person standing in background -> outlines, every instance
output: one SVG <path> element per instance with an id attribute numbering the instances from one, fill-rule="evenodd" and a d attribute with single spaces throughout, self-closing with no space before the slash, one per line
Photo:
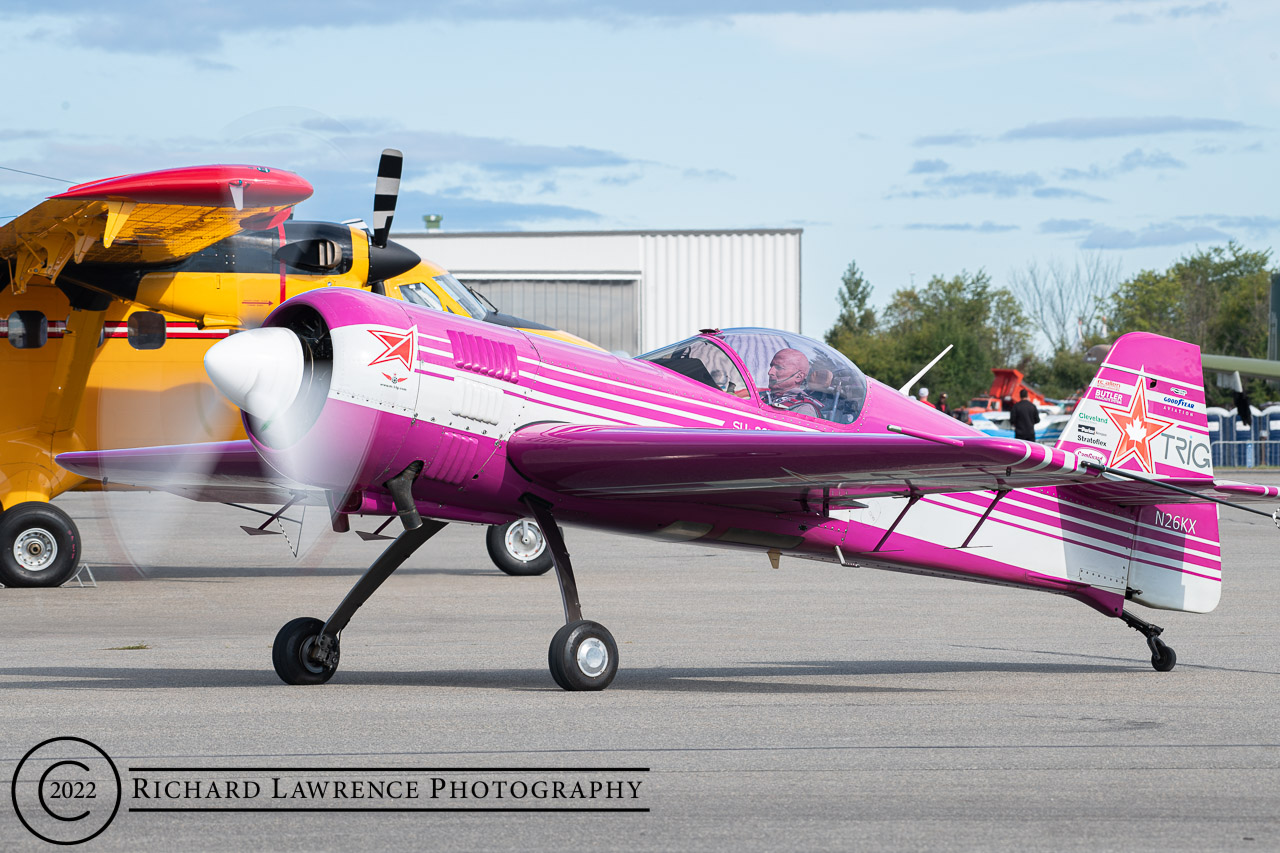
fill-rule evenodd
<path id="1" fill-rule="evenodd" d="M 1040 419 L 1040 412 L 1036 405 L 1029 401 L 1027 389 L 1023 389 L 1020 393 L 1020 400 L 1012 406 L 1010 420 L 1014 428 L 1015 437 L 1022 440 L 1035 441 L 1035 428 Z"/>

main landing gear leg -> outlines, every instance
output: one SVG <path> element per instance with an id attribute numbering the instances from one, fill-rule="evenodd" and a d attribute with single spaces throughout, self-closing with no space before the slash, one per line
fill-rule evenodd
<path id="1" fill-rule="evenodd" d="M 1120 616 L 1126 624 L 1143 634 L 1146 638 L 1152 653 L 1151 664 L 1156 671 L 1165 672 L 1172 670 L 1176 663 L 1176 654 L 1173 648 L 1165 644 L 1159 637 L 1164 629 L 1139 618 L 1124 610 Z"/>
<path id="2" fill-rule="evenodd" d="M 603 625 L 583 619 L 572 567 L 562 534 L 551 512 L 551 505 L 528 494 L 523 500 L 537 521 L 551 553 L 564 607 L 566 624 L 552 637 L 548 653 L 549 668 L 553 678 L 560 687 L 568 691 L 604 690 L 616 675 L 618 664 L 617 645 L 609 631 Z"/>
<path id="3" fill-rule="evenodd" d="M 327 683 L 337 669 L 340 654 L 339 636 L 354 614 L 396 569 L 425 542 L 446 526 L 445 522 L 421 520 L 413 505 L 408 489 L 421 469 L 421 463 L 415 463 L 387 484 L 394 497 L 398 511 L 406 529 L 393 541 L 364 573 L 326 622 L 314 618 L 304 617 L 293 620 L 282 627 L 273 644 L 273 666 L 282 680 L 294 685 Z"/>

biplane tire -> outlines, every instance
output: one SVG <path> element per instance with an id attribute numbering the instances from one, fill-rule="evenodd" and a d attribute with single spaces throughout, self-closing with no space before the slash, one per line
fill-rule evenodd
<path id="1" fill-rule="evenodd" d="M 531 519 L 520 519 L 505 525 L 492 525 L 486 533 L 486 546 L 491 559 L 498 568 L 508 575 L 517 576 L 533 576 L 545 574 L 553 565 L 553 559 L 545 537 L 537 523 Z"/>
<path id="2" fill-rule="evenodd" d="M 548 661 L 552 677 L 561 688 L 568 691 L 596 691 L 605 689 L 615 677 L 618 666 L 617 645 L 609 631 L 600 624 L 585 619 L 563 625 L 552 638 L 549 648 Z"/>
<path id="3" fill-rule="evenodd" d="M 309 660 L 304 656 L 323 628 L 325 623 L 321 620 L 309 617 L 300 617 L 285 624 L 278 633 L 273 644 L 272 660 L 276 672 L 285 683 L 293 685 L 313 685 L 326 683 L 337 670 L 337 661 L 330 665 L 322 665 Z M 336 639 L 334 648 L 335 658 L 340 654 Z"/>
<path id="4" fill-rule="evenodd" d="M 80 559 L 80 534 L 72 519 L 60 509 L 44 502 L 33 501 L 18 504 L 4 511 L 0 518 L 0 582 L 9 587 L 58 587 L 73 577 L 78 570 Z"/>
<path id="5" fill-rule="evenodd" d="M 1154 669 L 1159 672 L 1167 672 L 1172 670 L 1176 663 L 1176 654 L 1174 649 L 1168 646 L 1158 639 L 1153 639 L 1153 652 L 1151 662 Z"/>

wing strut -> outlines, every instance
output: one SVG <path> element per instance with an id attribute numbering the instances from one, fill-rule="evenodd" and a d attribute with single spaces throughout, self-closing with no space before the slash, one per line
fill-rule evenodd
<path id="1" fill-rule="evenodd" d="M 960 547 L 962 549 L 968 547 L 972 539 L 976 534 L 978 530 L 987 519 L 998 503 L 1011 489 L 1005 488 L 995 490 L 996 494 L 994 498 L 985 510 L 969 534 Z"/>
<path id="2" fill-rule="evenodd" d="M 896 518 L 892 524 L 886 531 L 875 547 L 870 552 L 853 552 L 859 554 L 878 553 L 889 538 L 906 515 L 919 500 L 924 496 L 923 493 L 913 489 L 909 495 L 906 505 Z"/>
<path id="3" fill-rule="evenodd" d="M 296 494 L 278 510 L 267 518 L 260 526 L 256 528 L 241 524 L 241 529 L 251 536 L 266 535 L 276 535 L 277 531 L 266 530 L 267 526 L 272 522 L 282 517 L 283 513 L 296 503 L 300 498 Z M 229 503 L 226 505 L 261 513 L 264 511 Z"/>
<path id="4" fill-rule="evenodd" d="M 364 531 L 357 531 L 357 535 L 363 540 L 367 541 L 376 540 L 384 540 L 394 538 L 382 534 L 382 531 L 393 522 L 397 516 L 389 516 L 376 530 L 371 533 Z"/>

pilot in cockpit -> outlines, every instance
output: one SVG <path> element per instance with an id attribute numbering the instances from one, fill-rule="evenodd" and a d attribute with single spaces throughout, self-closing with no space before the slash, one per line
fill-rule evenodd
<path id="1" fill-rule="evenodd" d="M 774 354 L 768 370 L 768 389 L 761 394 L 763 402 L 773 407 L 816 418 L 820 416 L 821 405 L 804 390 L 810 367 L 809 358 L 797 349 L 785 348 Z"/>

